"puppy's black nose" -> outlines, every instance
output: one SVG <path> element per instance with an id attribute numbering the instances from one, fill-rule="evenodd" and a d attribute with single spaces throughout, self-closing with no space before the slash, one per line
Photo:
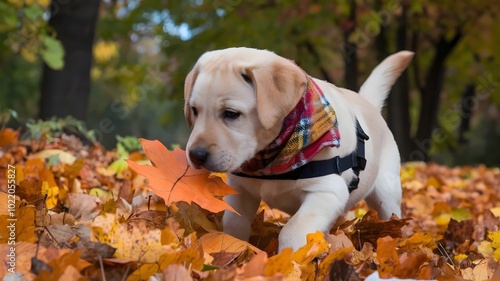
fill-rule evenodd
<path id="1" fill-rule="evenodd" d="M 197 147 L 198 148 L 191 149 L 189 152 L 189 157 L 192 163 L 199 167 L 203 165 L 206 161 L 208 158 L 209 154 L 207 150 L 203 148 Z"/>

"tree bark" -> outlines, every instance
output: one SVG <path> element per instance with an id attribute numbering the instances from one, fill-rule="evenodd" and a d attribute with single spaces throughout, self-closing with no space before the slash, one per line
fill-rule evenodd
<path id="1" fill-rule="evenodd" d="M 356 23 L 356 11 L 357 7 L 356 4 L 356 0 L 350 0 L 350 9 L 349 22 L 351 23 L 351 27 L 343 31 L 344 46 L 343 50 L 344 58 L 345 72 L 344 79 L 346 84 L 345 87 L 356 92 L 359 90 L 357 85 L 358 75 L 358 69 L 357 46 L 349 42 L 349 38 L 351 34 L 355 31 Z"/>
<path id="2" fill-rule="evenodd" d="M 398 145 L 402 161 L 404 162 L 408 160 L 412 149 L 411 142 L 410 129 L 411 125 L 409 113 L 409 81 L 408 72 L 404 71 L 394 86 L 392 92 L 388 98 L 388 124 L 393 134 Z M 399 24 L 396 33 L 396 43 L 398 51 L 405 50 L 407 49 L 407 18 L 408 2 L 403 0 L 401 7 L 402 7 L 402 13 L 399 19 Z"/>
<path id="3" fill-rule="evenodd" d="M 457 30 L 454 37 L 448 41 L 445 39 L 445 35 L 441 35 L 440 39 L 435 45 L 435 54 L 425 80 L 425 85 L 421 94 L 421 105 L 417 133 L 414 142 L 414 149 L 410 160 L 416 160 L 429 161 L 429 151 L 432 141 L 432 134 L 437 125 L 437 115 L 444 76 L 445 64 L 446 59 L 462 37 L 461 31 Z"/>
<path id="4" fill-rule="evenodd" d="M 43 73 L 41 85 L 41 93 L 39 117 L 43 119 L 47 119 L 53 116 L 60 117 L 65 117 L 70 115 L 78 119 L 85 120 L 87 115 L 87 110 L 90 93 L 90 71 L 92 59 L 92 49 L 98 15 L 98 9 L 100 0 L 81 0 L 61 1 L 53 0 L 51 6 L 53 9 L 52 15 L 49 21 L 49 25 L 56 31 L 57 37 L 61 42 L 65 50 L 64 67 L 62 70 L 53 70 L 45 64 L 43 69 Z"/>
<path id="5" fill-rule="evenodd" d="M 470 128 L 470 122 L 474 107 L 475 85 L 474 83 L 469 83 L 466 87 L 462 95 L 461 106 L 461 120 L 460 124 L 458 128 L 458 140 L 459 144 L 463 144 L 467 142 L 466 134 Z"/>

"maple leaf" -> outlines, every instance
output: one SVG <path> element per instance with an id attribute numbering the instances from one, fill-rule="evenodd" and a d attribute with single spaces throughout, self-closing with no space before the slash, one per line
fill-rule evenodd
<path id="1" fill-rule="evenodd" d="M 237 193 L 227 185 L 219 177 L 210 177 L 210 172 L 203 170 L 196 170 L 188 166 L 184 150 L 177 148 L 170 152 L 162 143 L 157 140 L 152 141 L 144 139 L 140 139 L 144 151 L 153 164 L 153 166 L 141 165 L 127 159 L 127 161 L 131 169 L 144 176 L 148 179 L 148 185 L 154 193 L 163 198 L 168 206 L 173 202 L 184 201 L 188 203 L 195 202 L 203 208 L 215 213 L 225 210 L 236 212 L 230 205 L 215 196 L 222 196 Z"/>

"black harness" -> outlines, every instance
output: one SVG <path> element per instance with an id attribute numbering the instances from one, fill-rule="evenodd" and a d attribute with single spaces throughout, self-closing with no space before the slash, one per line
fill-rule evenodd
<path id="1" fill-rule="evenodd" d="M 271 180 L 292 180 L 312 178 L 333 174 L 340 174 L 349 169 L 353 170 L 355 177 L 348 185 L 349 192 L 355 191 L 359 184 L 359 177 L 360 171 L 364 170 L 366 166 L 365 149 L 365 141 L 369 139 L 369 137 L 363 130 L 356 119 L 357 141 L 357 145 L 356 150 L 349 155 L 342 157 L 337 156 L 333 158 L 324 160 L 312 161 L 292 171 L 282 174 L 257 176 L 240 173 L 235 173 L 235 175 L 243 177 Z"/>

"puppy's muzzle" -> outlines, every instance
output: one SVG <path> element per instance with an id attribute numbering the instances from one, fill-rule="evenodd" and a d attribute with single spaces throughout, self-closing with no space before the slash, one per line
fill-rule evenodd
<path id="1" fill-rule="evenodd" d="M 209 152 L 205 149 L 200 147 L 196 147 L 196 148 L 189 150 L 189 158 L 191 162 L 195 165 L 195 168 L 199 168 L 203 166 L 206 162 L 209 156 Z"/>

